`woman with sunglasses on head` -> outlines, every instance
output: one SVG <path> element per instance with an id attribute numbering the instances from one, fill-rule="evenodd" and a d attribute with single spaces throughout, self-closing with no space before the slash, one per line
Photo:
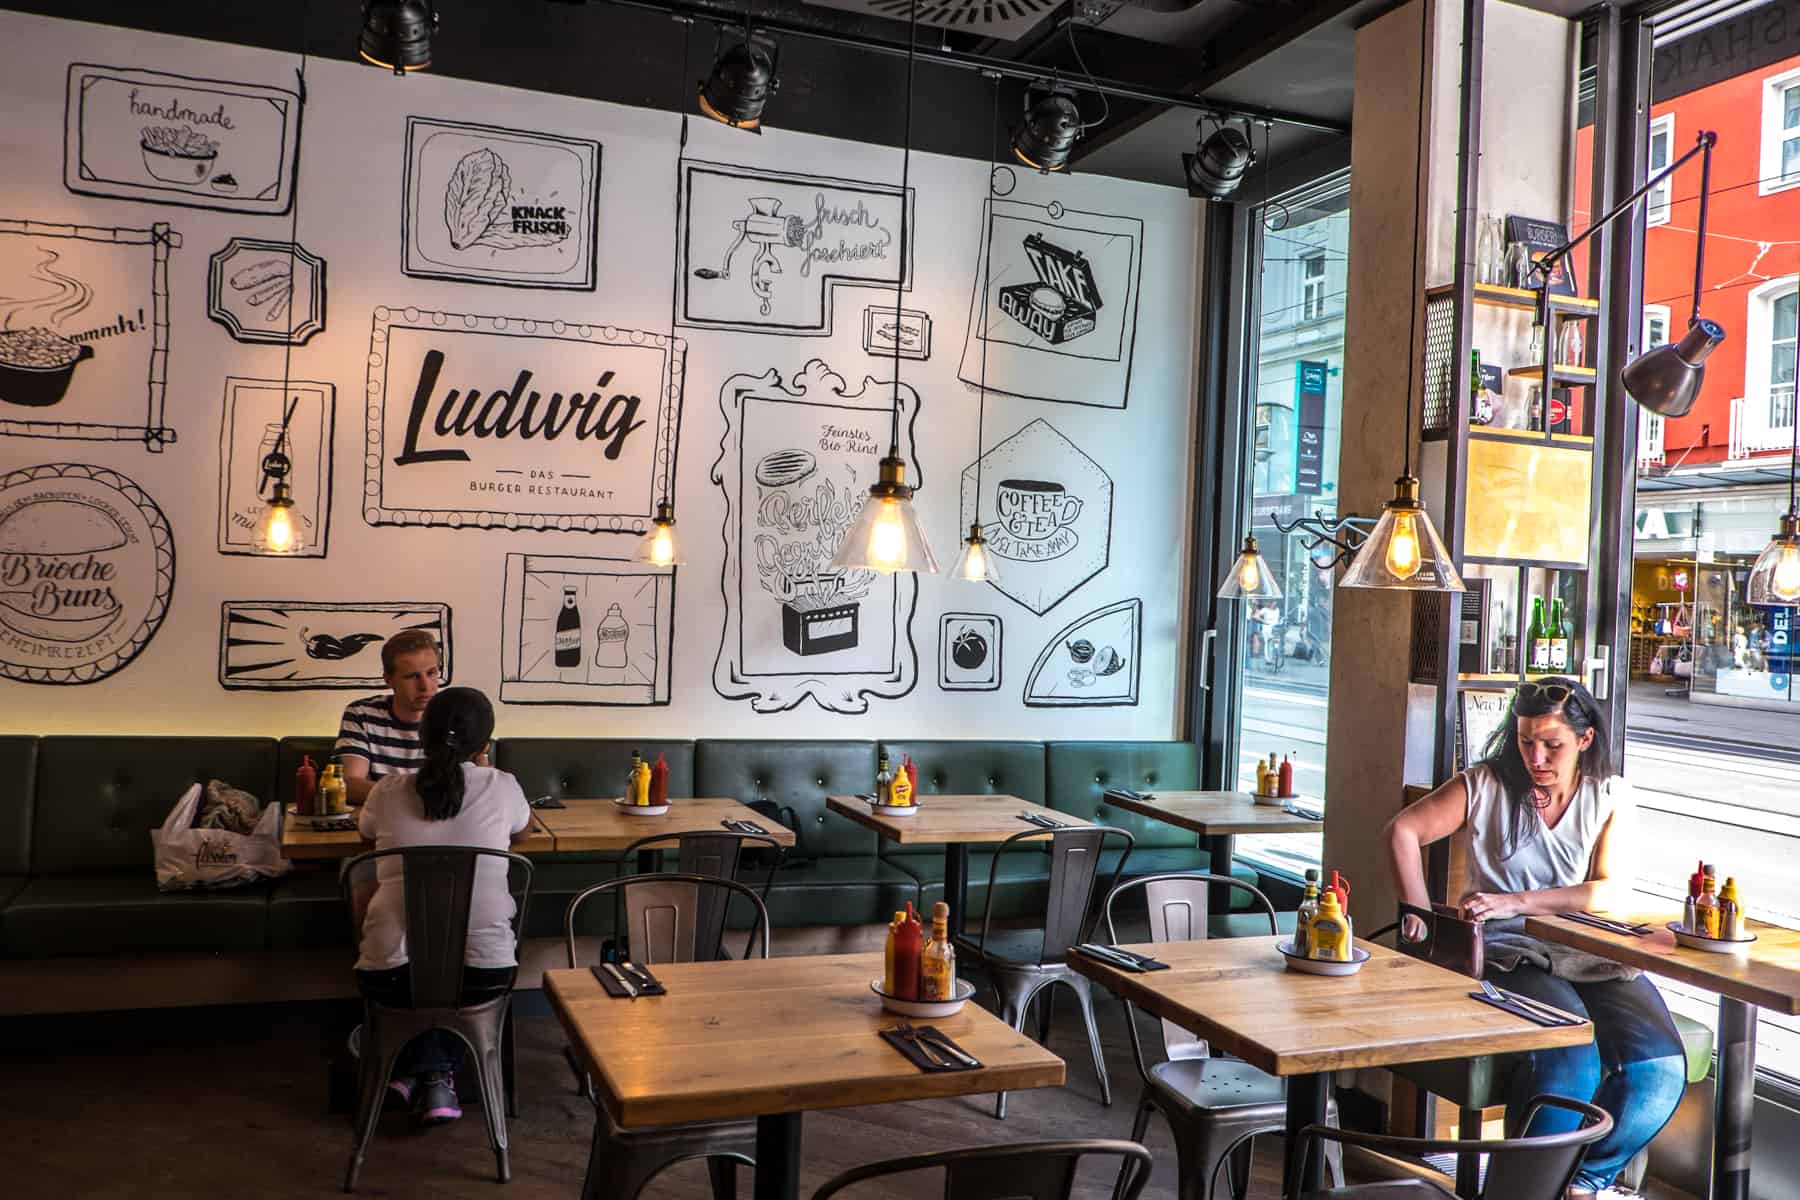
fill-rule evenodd
<path id="1" fill-rule="evenodd" d="M 1528 938 L 1521 931 L 1524 916 L 1627 907 L 1631 887 L 1628 837 L 1634 811 L 1628 785 L 1614 770 L 1602 714 L 1590 691 L 1573 679 L 1551 678 L 1522 684 L 1484 759 L 1395 816 L 1387 828 L 1393 876 L 1405 904 L 1431 909 L 1420 856 L 1424 847 L 1453 835 L 1462 841 L 1470 890 L 1457 901 L 1462 917 L 1483 922 L 1487 976 L 1510 990 L 1591 1019 L 1596 1034 L 1593 1044 L 1524 1054 L 1510 1085 L 1509 1112 L 1515 1121 L 1531 1096 L 1548 1093 L 1592 1102 L 1614 1116 L 1614 1130 L 1589 1150 L 1570 1197 L 1626 1195 L 1611 1186 L 1615 1177 L 1672 1117 L 1686 1084 L 1684 1050 L 1662 996 L 1642 973 L 1578 951 Z M 1545 1108 L 1524 1133 L 1544 1134 L 1574 1129 L 1579 1115 Z M 1418 942 L 1428 933 L 1419 917 L 1407 916 L 1400 936 Z"/>

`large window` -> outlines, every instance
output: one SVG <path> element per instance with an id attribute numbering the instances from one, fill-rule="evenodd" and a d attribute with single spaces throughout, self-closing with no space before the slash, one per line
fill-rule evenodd
<path id="1" fill-rule="evenodd" d="M 1280 600 L 1244 605 L 1243 657 L 1238 664 L 1242 696 L 1236 731 L 1237 785 L 1247 791 L 1254 787 L 1256 760 L 1293 755 L 1297 792 L 1315 801 L 1322 799 L 1332 622 L 1331 574 L 1312 563 L 1300 538 L 1283 535 L 1274 523 L 1317 512 L 1335 514 L 1342 383 L 1348 219 L 1348 177 L 1342 174 L 1285 197 L 1260 212 L 1253 224 L 1256 250 L 1250 410 L 1253 429 L 1245 447 L 1252 490 L 1252 526 L 1282 592 Z M 1238 853 L 1290 871 L 1318 863 L 1322 840 L 1314 834 L 1240 838 Z"/>
<path id="2" fill-rule="evenodd" d="M 1761 169 L 1757 182 L 1759 193 L 1766 194 L 1800 184 L 1800 68 L 1782 72 L 1765 80 L 1762 102 Z"/>
<path id="3" fill-rule="evenodd" d="M 1670 113 L 1659 117 L 1651 122 L 1648 141 L 1647 176 L 1652 176 L 1666 168 L 1672 159 L 1674 135 L 1674 114 Z M 1650 225 L 1665 225 L 1670 218 L 1673 179 L 1665 179 L 1650 191 L 1646 199 L 1646 222 Z"/>

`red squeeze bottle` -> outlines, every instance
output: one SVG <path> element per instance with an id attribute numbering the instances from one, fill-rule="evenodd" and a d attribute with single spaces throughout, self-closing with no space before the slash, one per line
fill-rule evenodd
<path id="1" fill-rule="evenodd" d="M 919 996 L 922 963 L 923 933 L 922 923 L 910 900 L 906 906 L 906 916 L 896 932 L 894 955 L 894 992 L 900 999 L 917 1000 Z"/>
<path id="2" fill-rule="evenodd" d="M 1347 914 L 1350 889 L 1349 881 L 1334 869 L 1332 873 L 1332 880 L 1327 890 L 1337 893 L 1340 908 Z"/>
<path id="3" fill-rule="evenodd" d="M 667 804 L 669 767 L 663 754 L 659 752 L 658 758 L 651 768 L 650 781 L 650 804 L 655 805 Z"/>
<path id="4" fill-rule="evenodd" d="M 1293 767 L 1291 756 L 1285 758 L 1280 765 L 1278 775 L 1278 795 L 1283 798 L 1290 798 L 1294 796 L 1293 775 Z"/>
<path id="5" fill-rule="evenodd" d="M 297 768 L 295 780 L 295 797 L 296 811 L 302 815 L 315 815 L 317 784 L 317 772 L 309 757 L 303 755 L 302 764 Z"/>
<path id="6" fill-rule="evenodd" d="M 917 804 L 919 795 L 917 779 L 917 768 L 910 756 L 906 754 L 903 765 L 908 777 L 914 804 Z"/>

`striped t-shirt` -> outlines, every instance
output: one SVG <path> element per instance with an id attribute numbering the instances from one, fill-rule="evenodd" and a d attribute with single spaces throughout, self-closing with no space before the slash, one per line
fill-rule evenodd
<path id="1" fill-rule="evenodd" d="M 335 750 L 339 756 L 352 755 L 364 758 L 368 763 L 368 779 L 375 781 L 392 774 L 417 772 L 425 758 L 418 722 L 403 722 L 393 715 L 390 695 L 382 694 L 353 701 L 344 711 Z"/>

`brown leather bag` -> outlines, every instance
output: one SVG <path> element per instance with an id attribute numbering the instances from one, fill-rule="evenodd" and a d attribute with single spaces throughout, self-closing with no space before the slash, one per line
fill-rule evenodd
<path id="1" fill-rule="evenodd" d="M 1401 927 L 1396 933 L 1396 946 L 1401 952 L 1473 978 L 1481 978 L 1484 967 L 1484 948 L 1482 923 L 1462 918 L 1453 906 L 1435 904 L 1428 910 L 1401 902 L 1399 906 Z M 1426 925 L 1427 935 L 1423 941 L 1411 942 L 1404 937 L 1405 917 L 1416 916 Z"/>

